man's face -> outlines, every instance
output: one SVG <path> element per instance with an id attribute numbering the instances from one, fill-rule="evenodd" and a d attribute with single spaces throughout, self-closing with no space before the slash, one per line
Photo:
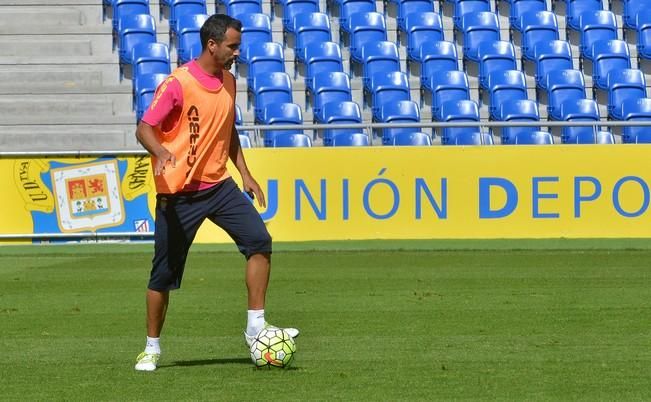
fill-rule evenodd
<path id="1" fill-rule="evenodd" d="M 214 60 L 216 64 L 222 66 L 223 69 L 229 70 L 237 59 L 240 53 L 239 48 L 241 41 L 241 33 L 234 29 L 228 28 L 225 33 L 224 40 L 219 43 L 209 40 L 209 47 Z"/>

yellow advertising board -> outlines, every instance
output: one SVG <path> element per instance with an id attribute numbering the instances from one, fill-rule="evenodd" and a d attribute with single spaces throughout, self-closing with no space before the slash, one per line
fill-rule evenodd
<path id="1" fill-rule="evenodd" d="M 268 205 L 259 211 L 276 241 L 364 239 L 586 238 L 651 237 L 651 172 L 650 145 L 573 146 L 554 145 L 550 146 L 419 147 L 318 148 L 306 149 L 247 149 L 245 155 L 250 169 L 265 191 Z M 0 213 L 0 233 L 5 234 L 99 232 L 153 232 L 154 192 L 148 158 L 143 156 L 107 157 L 101 158 L 0 158 L 0 183 L 5 190 L 4 205 Z M 229 242 L 228 237 L 211 223 L 206 221 L 197 235 L 196 242 Z M 230 166 L 231 173 L 239 181 L 238 173 Z"/>
<path id="2" fill-rule="evenodd" d="M 298 149 L 251 149 L 246 154 L 250 169 L 267 190 L 268 208 L 261 212 L 275 240 L 397 239 L 472 238 L 560 238 L 651 237 L 651 212 L 649 206 L 651 175 L 650 145 L 587 146 L 549 146 L 435 147 L 389 147 Z M 206 243 L 218 235 L 204 224 L 197 240 Z"/>

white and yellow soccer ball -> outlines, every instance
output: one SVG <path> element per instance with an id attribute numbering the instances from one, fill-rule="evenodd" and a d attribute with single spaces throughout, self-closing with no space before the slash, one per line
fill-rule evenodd
<path id="1" fill-rule="evenodd" d="M 263 368 L 285 368 L 289 366 L 293 360 L 296 349 L 296 345 L 294 340 L 284 329 L 273 327 L 269 327 L 262 330 L 251 345 L 250 350 L 250 355 L 252 360 L 256 367 Z"/>

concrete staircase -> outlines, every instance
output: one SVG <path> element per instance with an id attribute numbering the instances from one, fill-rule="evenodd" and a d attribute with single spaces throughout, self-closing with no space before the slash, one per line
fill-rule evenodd
<path id="1" fill-rule="evenodd" d="M 0 4 L 0 111 L 0 151 L 39 151 L 140 149 L 133 134 L 135 118 L 131 108 L 131 82 L 119 81 L 117 53 L 113 52 L 110 20 L 103 24 L 101 2 L 89 0 L 3 0 Z"/>

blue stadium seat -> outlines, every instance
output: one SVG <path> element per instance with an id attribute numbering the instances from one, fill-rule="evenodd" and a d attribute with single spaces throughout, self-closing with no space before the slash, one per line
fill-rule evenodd
<path id="1" fill-rule="evenodd" d="M 441 145 L 470 145 L 493 144 L 492 137 L 486 134 L 482 134 L 478 127 L 444 127 L 441 133 Z M 442 106 L 441 115 L 441 121 L 450 122 L 479 122 L 479 109 L 477 103 L 471 100 L 457 100 L 445 102 Z"/>
<path id="2" fill-rule="evenodd" d="M 252 148 L 252 144 L 250 138 L 247 134 L 239 134 L 238 136 L 240 143 L 241 148 Z"/>
<path id="3" fill-rule="evenodd" d="M 569 100 L 564 102 L 561 106 L 561 114 L 562 120 L 569 121 L 592 121 L 599 122 L 600 119 L 598 105 L 593 99 L 580 99 L 578 100 Z M 561 139 L 562 144 L 592 144 L 597 143 L 597 136 L 598 130 L 596 126 L 571 126 L 562 128 Z"/>
<path id="4" fill-rule="evenodd" d="M 138 121 L 141 119 L 144 113 L 149 106 L 159 85 L 168 77 L 168 74 L 155 73 L 153 74 L 141 74 L 135 82 L 136 110 L 136 116 Z"/>
<path id="5" fill-rule="evenodd" d="M 429 83 L 431 77 L 442 72 L 458 70 L 458 59 L 456 47 L 454 43 L 446 41 L 439 41 L 429 42 L 429 41 L 422 44 L 420 49 L 419 60 L 421 63 L 420 74 L 421 86 L 426 87 Z"/>
<path id="6" fill-rule="evenodd" d="M 580 19 L 581 15 L 586 12 L 591 12 L 600 10 L 604 9 L 602 7 L 601 0 L 573 0 L 567 2 L 566 17 L 566 27 L 573 30 L 577 31 L 581 31 Z"/>
<path id="7" fill-rule="evenodd" d="M 624 101 L 621 107 L 622 111 L 623 120 L 630 121 L 642 120 L 643 121 L 651 121 L 651 99 L 647 98 L 640 99 L 629 99 Z M 622 133 L 622 142 L 627 143 L 651 143 L 651 127 L 635 126 L 624 126 Z"/>
<path id="8" fill-rule="evenodd" d="M 496 14 L 490 12 L 467 13 L 462 17 L 463 37 L 463 54 L 464 60 L 470 60 L 475 62 L 479 62 L 478 55 L 478 51 L 480 43 L 486 41 L 492 42 L 500 40 L 500 28 L 498 18 Z"/>
<path id="9" fill-rule="evenodd" d="M 594 56 L 591 53 L 593 44 L 598 41 L 612 40 L 617 39 L 617 26 L 615 16 L 611 11 L 597 11 L 585 12 L 579 17 L 581 34 L 580 43 L 580 50 L 581 56 L 592 61 Z"/>
<path id="10" fill-rule="evenodd" d="M 377 122 L 388 123 L 420 123 L 420 111 L 417 104 L 415 102 L 408 100 L 402 100 L 395 102 L 389 102 L 382 104 Z M 394 127 L 379 129 L 377 134 L 382 137 L 383 144 L 389 144 L 393 143 L 393 136 L 402 133 L 412 133 L 420 130 L 416 128 Z"/>
<path id="11" fill-rule="evenodd" d="M 271 144 L 267 146 L 276 147 L 312 147 L 312 141 L 307 135 L 298 133 L 293 133 L 289 134 L 279 134 L 273 137 Z"/>
<path id="12" fill-rule="evenodd" d="M 623 13 L 623 25 L 625 29 L 629 29 L 636 30 L 636 21 L 637 14 L 645 9 L 645 5 L 648 9 L 649 5 L 648 0 L 624 0 L 623 3 L 624 8 Z"/>
<path id="13" fill-rule="evenodd" d="M 274 72 L 270 73 L 262 73 L 254 76 L 252 85 L 249 89 L 250 95 L 254 100 L 254 109 L 256 121 L 262 121 L 264 108 L 270 104 L 279 103 L 292 103 L 292 89 L 290 77 L 286 73 L 280 72 Z"/>
<path id="14" fill-rule="evenodd" d="M 421 62 L 420 54 L 421 46 L 426 43 L 432 43 L 444 40 L 443 25 L 439 14 L 432 12 L 427 12 L 423 13 L 413 13 L 408 15 L 405 19 L 405 26 L 407 34 L 407 63 L 411 60 Z"/>
<path id="15" fill-rule="evenodd" d="M 235 104 L 235 125 L 237 126 L 241 126 L 243 123 L 243 118 L 241 110 L 239 106 L 240 105 Z"/>
<path id="16" fill-rule="evenodd" d="M 260 0 L 229 0 L 225 2 L 226 8 L 226 14 L 234 18 L 240 19 L 243 15 L 250 14 L 263 14 L 262 3 Z"/>
<path id="17" fill-rule="evenodd" d="M 463 30 L 462 22 L 463 18 L 466 14 L 475 14 L 481 12 L 491 12 L 489 0 L 457 0 L 454 4 L 454 13 L 453 17 L 454 29 L 461 31 Z"/>
<path id="18" fill-rule="evenodd" d="M 296 37 L 295 44 L 295 57 L 298 62 L 305 63 L 305 49 L 308 44 L 315 43 L 329 42 L 332 40 L 330 20 L 328 16 L 324 13 L 317 12 L 315 13 L 306 13 L 295 15 L 293 23 L 293 31 Z"/>
<path id="19" fill-rule="evenodd" d="M 531 132 L 520 132 L 516 134 L 513 140 L 512 144 L 521 145 L 550 145 L 554 144 L 552 135 L 548 132 L 544 131 L 533 131 Z"/>
<path id="20" fill-rule="evenodd" d="M 521 16 L 522 36 L 522 53 L 523 59 L 535 61 L 535 57 L 534 50 L 537 43 L 544 43 L 559 39 L 558 23 L 554 13 L 547 11 L 539 11 L 537 12 L 528 12 Z"/>
<path id="21" fill-rule="evenodd" d="M 162 43 L 140 43 L 142 44 L 135 45 L 132 50 L 132 80 L 134 83 L 137 76 L 144 74 L 159 73 L 163 73 L 167 74 L 171 73 L 171 67 L 169 49 L 167 45 Z"/>
<path id="22" fill-rule="evenodd" d="M 362 116 L 358 103 L 351 101 L 343 101 L 341 102 L 329 102 L 324 104 L 322 111 L 319 115 L 315 116 L 318 123 L 334 124 L 349 123 L 362 123 Z M 357 133 L 360 129 L 355 129 Z"/>
<path id="23" fill-rule="evenodd" d="M 540 120 L 540 117 L 537 102 L 530 100 L 519 100 L 509 101 L 507 100 L 500 105 L 500 109 L 498 113 L 498 121 L 518 121 L 535 122 Z M 519 140 L 521 141 L 529 137 L 531 133 L 540 131 L 540 126 L 536 127 L 528 126 L 524 127 L 502 127 L 501 134 L 501 140 L 503 144 L 516 144 Z"/>
<path id="24" fill-rule="evenodd" d="M 546 83 L 548 102 L 548 113 L 550 118 L 557 120 L 562 120 L 561 106 L 565 101 L 572 100 L 586 99 L 584 76 L 580 70 L 559 70 L 550 75 L 548 73 Z"/>
<path id="25" fill-rule="evenodd" d="M 359 106 L 356 102 L 348 101 L 342 102 L 331 102 L 324 104 L 321 115 L 315 115 L 315 119 L 317 123 L 334 125 L 339 124 L 357 124 L 362 123 L 362 115 Z M 333 140 L 337 135 L 344 134 L 352 134 L 359 133 L 363 130 L 354 128 L 331 128 L 324 130 L 323 141 L 326 146 L 332 145 Z"/>
<path id="26" fill-rule="evenodd" d="M 334 72 L 339 71 L 343 72 L 343 63 L 341 50 L 338 44 L 333 42 L 324 42 L 320 43 L 311 43 L 305 46 L 305 62 L 306 78 L 305 77 L 306 92 L 314 91 L 313 78 L 316 74 L 323 72 Z"/>
<path id="27" fill-rule="evenodd" d="M 152 16 L 148 14 L 136 14 L 134 15 L 125 15 L 121 17 L 121 29 L 118 34 L 119 36 L 119 60 L 121 64 L 132 64 L 133 48 L 139 44 L 146 43 L 156 43 L 156 32 L 154 20 Z"/>
<path id="28" fill-rule="evenodd" d="M 130 15 L 138 15 L 143 14 L 148 15 L 150 14 L 149 5 L 149 0 L 113 0 L 112 7 L 113 12 L 112 23 L 113 31 L 118 34 L 121 29 L 120 25 L 123 17 Z"/>
<path id="29" fill-rule="evenodd" d="M 629 99 L 637 99 L 646 98 L 646 84 L 644 74 L 637 69 L 612 70 L 608 75 L 607 79 L 608 91 L 608 113 L 611 118 L 618 120 L 623 119 L 622 110 L 622 106 L 623 102 Z"/>
<path id="30" fill-rule="evenodd" d="M 351 83 L 348 74 L 341 72 L 322 72 L 315 75 L 313 79 L 314 88 L 312 93 L 313 97 L 313 114 L 316 116 L 321 115 L 323 111 L 323 106 L 331 102 L 339 102 L 352 101 Z"/>
<path id="31" fill-rule="evenodd" d="M 431 92 L 432 98 L 432 108 L 431 112 L 434 119 L 440 121 L 443 119 L 441 112 L 441 108 L 443 104 L 450 101 L 465 100 L 470 100 L 470 87 L 468 77 L 465 72 L 459 71 L 448 71 L 435 74 L 430 76 L 428 81 L 424 87 L 427 90 Z"/>
<path id="32" fill-rule="evenodd" d="M 350 50 L 351 60 L 362 64 L 362 47 L 367 43 L 387 40 L 387 34 L 385 20 L 383 14 L 375 12 L 369 12 L 367 13 L 357 13 L 352 15 L 349 20 L 351 38 L 349 50 Z"/>
<path id="33" fill-rule="evenodd" d="M 242 148 L 251 148 L 252 146 L 248 132 L 238 129 L 238 133 L 240 142 Z M 243 119 L 241 110 L 239 105 L 235 104 L 235 125 L 239 127 L 243 125 Z"/>
<path id="34" fill-rule="evenodd" d="M 594 43 L 592 52 L 593 56 L 593 81 L 596 88 L 607 90 L 607 77 L 609 72 L 619 69 L 627 69 L 631 68 L 631 62 L 627 42 L 619 40 L 610 40 L 606 41 L 599 41 Z"/>
<path id="35" fill-rule="evenodd" d="M 615 144 L 615 140 L 613 135 L 610 131 L 602 130 L 597 132 L 596 139 L 596 143 L 599 144 Z"/>
<path id="36" fill-rule="evenodd" d="M 313 13 L 319 13 L 319 5 L 318 0 L 284 0 L 283 13 L 283 18 L 282 18 L 284 30 L 287 32 L 294 32 L 294 19 L 298 14 Z"/>
<path id="37" fill-rule="evenodd" d="M 132 88 L 133 110 L 136 110 L 136 100 L 137 100 L 135 83 L 142 75 L 159 73 L 162 74 L 171 74 L 171 69 L 169 55 L 169 51 L 167 45 L 160 43 L 143 43 L 135 46 L 132 53 Z M 122 67 L 121 72 L 122 75 Z"/>
<path id="38" fill-rule="evenodd" d="M 363 67 L 362 72 L 364 90 L 365 89 L 370 91 L 370 85 L 371 77 L 377 72 L 400 71 L 400 59 L 397 46 L 394 41 L 379 41 L 365 44 L 361 50 Z"/>
<path id="39" fill-rule="evenodd" d="M 511 3 L 509 20 L 512 30 L 522 32 L 523 28 L 521 25 L 521 18 L 525 13 L 543 11 L 547 11 L 546 4 L 545 0 L 513 0 Z"/>
<path id="40" fill-rule="evenodd" d="M 414 131 L 411 132 L 405 132 L 399 133 L 393 136 L 391 143 L 385 145 L 404 146 L 432 146 L 432 138 L 427 134 L 422 132 Z"/>
<path id="41" fill-rule="evenodd" d="M 169 0 L 169 25 L 171 30 L 174 30 L 177 25 L 179 18 L 184 15 L 203 14 L 207 14 L 206 0 Z M 180 27 L 177 27 L 176 32 L 180 32 Z"/>
<path id="42" fill-rule="evenodd" d="M 408 32 L 407 17 L 411 16 L 418 17 L 424 14 L 435 14 L 433 3 L 431 0 L 403 0 L 398 3 L 397 28 L 399 31 Z"/>
<path id="43" fill-rule="evenodd" d="M 539 43 L 534 47 L 534 52 L 536 64 L 536 69 L 535 78 L 537 86 L 542 89 L 547 89 L 547 77 L 550 73 L 562 70 L 569 70 L 573 69 L 573 64 L 570 44 L 566 41 L 558 40 Z"/>
<path id="44" fill-rule="evenodd" d="M 253 43 L 248 46 L 246 50 L 246 58 L 248 67 L 247 78 L 247 85 L 250 86 L 253 84 L 253 77 L 260 73 L 273 72 L 285 72 L 284 55 L 283 48 L 281 44 L 273 42 L 263 42 L 259 43 Z"/>
<path id="45" fill-rule="evenodd" d="M 266 105 L 263 109 L 263 117 L 261 123 L 268 125 L 299 125 L 303 124 L 302 112 L 299 106 L 294 103 L 274 103 Z M 298 129 L 286 130 L 265 130 L 263 133 L 265 146 L 272 146 L 275 137 L 279 135 L 290 134 L 294 134 L 298 133 L 303 134 L 302 130 Z"/>
<path id="46" fill-rule="evenodd" d="M 459 133 L 446 142 L 441 145 L 468 145 L 466 146 L 475 145 L 494 145 L 493 138 L 489 133 L 482 133 L 479 129 L 474 131 L 467 131 Z"/>
<path id="47" fill-rule="evenodd" d="M 343 40 L 343 33 L 351 35 L 352 33 L 350 21 L 350 17 L 355 14 L 361 14 L 373 12 L 376 12 L 375 0 L 342 0 L 340 4 L 339 13 L 340 39 Z M 343 45 L 343 41 L 339 42 Z"/>
<path id="48" fill-rule="evenodd" d="M 488 89 L 488 75 L 494 71 L 509 70 L 516 70 L 517 68 L 515 48 L 510 41 L 497 41 L 493 42 L 481 42 L 478 50 L 479 62 L 479 83 L 481 87 Z"/>
<path id="49" fill-rule="evenodd" d="M 396 102 L 400 100 L 410 100 L 410 94 L 409 81 L 405 73 L 397 71 L 389 72 L 376 73 L 371 79 L 371 87 L 372 113 L 375 120 L 379 120 L 381 107 L 384 103 Z"/>
<path id="50" fill-rule="evenodd" d="M 330 144 L 326 145 L 337 146 L 366 146 L 370 145 L 368 135 L 361 133 L 341 133 L 333 136 Z"/>
<path id="51" fill-rule="evenodd" d="M 638 60 L 643 59 L 651 59 L 651 8 L 638 12 L 637 17 L 637 40 Z"/>
<path id="52" fill-rule="evenodd" d="M 208 17 L 207 15 L 203 14 L 193 15 L 187 14 L 179 16 L 178 24 L 177 49 L 178 65 L 184 64 L 199 56 L 201 54 L 202 48 L 200 37 L 200 28 Z"/>
<path id="53" fill-rule="evenodd" d="M 245 63 L 249 62 L 243 57 L 249 44 L 253 43 L 272 42 L 271 23 L 269 16 L 261 13 L 241 14 L 239 18 L 242 24 L 241 33 L 241 39 L 239 61 Z"/>
<path id="54" fill-rule="evenodd" d="M 521 71 L 517 70 L 506 70 L 504 71 L 498 71 L 491 73 L 488 77 L 488 89 L 490 96 L 490 103 L 489 110 L 490 114 L 493 119 L 499 119 L 500 106 L 504 101 L 522 100 L 527 99 L 527 91 L 525 77 Z"/>

